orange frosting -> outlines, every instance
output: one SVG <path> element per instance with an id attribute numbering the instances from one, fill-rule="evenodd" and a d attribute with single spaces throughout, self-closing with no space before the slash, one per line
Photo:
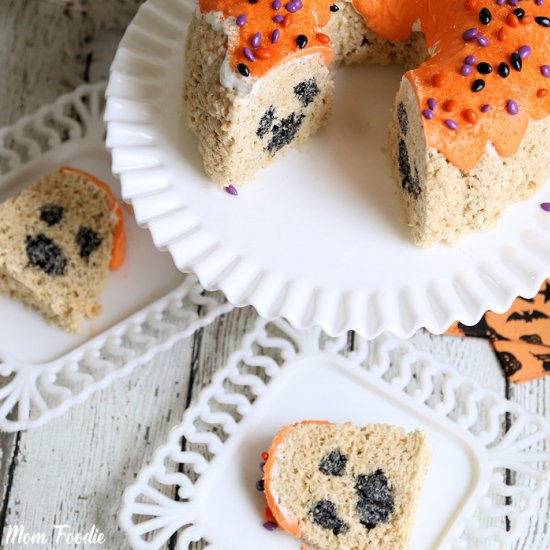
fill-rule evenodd
<path id="1" fill-rule="evenodd" d="M 118 270 L 122 265 L 124 261 L 126 253 L 126 246 L 125 223 L 124 215 L 119 202 L 112 191 L 109 185 L 90 174 L 79 169 L 67 166 L 62 166 L 59 171 L 62 173 L 73 173 L 84 177 L 91 183 L 104 190 L 108 195 L 111 203 L 111 207 L 118 220 L 113 232 L 113 248 L 109 266 L 112 271 Z"/>
<path id="2" fill-rule="evenodd" d="M 287 518 L 279 507 L 271 491 L 271 486 L 273 471 L 276 461 L 275 455 L 278 447 L 283 443 L 290 433 L 303 424 L 329 424 L 329 421 L 320 421 L 311 420 L 300 422 L 290 426 L 283 427 L 277 434 L 272 443 L 268 454 L 268 458 L 264 467 L 264 488 L 267 504 L 278 526 L 299 539 L 301 532 L 300 525 L 292 518 Z"/>
<path id="3" fill-rule="evenodd" d="M 387 40 L 403 40 L 411 37 L 413 25 L 419 22 L 433 57 L 416 69 L 406 74 L 415 91 L 421 112 L 428 108 L 428 99 L 433 98 L 438 102 L 430 119 L 425 119 L 424 129 L 428 145 L 438 150 L 454 165 L 463 170 L 474 169 L 486 152 L 488 143 L 492 143 L 499 154 L 505 158 L 518 151 L 530 118 L 541 119 L 550 114 L 550 95 L 546 91 L 550 83 L 542 72 L 543 65 L 550 65 L 550 28 L 538 23 L 535 18 L 550 17 L 550 5 L 536 5 L 535 0 L 523 0 L 518 6 L 498 5 L 496 0 L 352 0 L 355 9 L 363 16 L 368 27 Z M 279 9 L 274 9 L 272 0 L 199 0 L 202 13 L 221 12 L 236 33 L 229 43 L 229 62 L 236 72 L 244 64 L 252 77 L 262 77 L 272 68 L 291 57 L 321 53 L 328 64 L 331 57 L 329 41 L 321 29 L 329 21 L 331 0 L 302 0 L 304 6 L 294 13 L 288 13 L 284 1 Z M 522 60 L 522 71 L 513 68 L 511 56 L 523 46 L 529 46 L 532 52 Z M 477 60 L 470 75 L 462 76 L 461 71 L 465 58 L 473 55 Z M 485 48 L 475 37 L 467 40 L 463 36 L 468 29 L 475 29 L 489 43 Z M 481 74 L 475 66 L 481 62 L 488 63 L 494 70 L 489 74 Z M 489 24 L 482 24 L 479 11 L 486 7 L 492 15 Z M 509 77 L 502 78 L 497 69 L 503 61 L 510 67 Z M 475 93 L 472 88 L 475 80 L 484 80 L 484 87 Z M 257 32 L 261 34 L 261 46 L 254 47 L 252 39 Z M 301 34 L 307 38 L 307 44 L 300 49 L 296 42 Z M 273 45 L 271 38 L 275 28 L 281 32 L 278 41 Z M 246 23 L 238 27 L 235 19 L 241 15 L 246 16 Z M 275 15 L 285 16 L 285 20 L 279 24 L 273 21 Z M 249 49 L 255 60 L 246 57 L 245 48 Z M 443 105 L 454 106 L 451 111 L 443 109 Z M 514 13 L 519 7 L 524 13 Z"/>
<path id="4" fill-rule="evenodd" d="M 288 12 L 285 6 L 290 0 L 279 0 L 282 7 L 276 11 L 273 7 L 273 0 L 262 0 L 252 3 L 248 0 L 200 0 L 200 8 L 203 13 L 221 12 L 225 18 L 234 18 L 231 23 L 233 30 L 238 32 L 238 38 L 229 40 L 228 45 L 230 64 L 236 71 L 239 64 L 246 64 L 252 77 L 262 77 L 271 69 L 290 57 L 300 57 L 306 55 L 321 54 L 327 64 L 332 60 L 332 53 L 328 45 L 329 37 L 319 31 L 330 19 L 330 6 L 333 2 L 329 0 L 303 0 L 307 6 L 293 13 Z M 303 47 L 298 46 L 298 39 L 300 35 L 306 36 L 307 44 Z M 260 47 L 254 47 L 253 37 L 258 33 L 261 37 Z M 256 60 L 252 62 L 244 53 L 245 48 L 249 48 Z M 239 27 L 236 22 L 238 16 L 246 16 L 246 23 Z M 275 43 L 271 40 L 275 30 L 279 30 L 279 36 Z M 272 20 L 278 15 L 285 18 L 281 23 Z"/>

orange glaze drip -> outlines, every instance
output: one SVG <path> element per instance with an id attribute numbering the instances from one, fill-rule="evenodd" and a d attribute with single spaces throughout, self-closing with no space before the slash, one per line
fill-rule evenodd
<path id="1" fill-rule="evenodd" d="M 510 156 L 518 151 L 530 118 L 541 119 L 550 114 L 550 96 L 537 94 L 538 90 L 547 86 L 550 80 L 541 74 L 541 65 L 550 64 L 550 30 L 532 21 L 531 17 L 550 16 L 550 2 L 538 7 L 533 0 L 524 0 L 514 7 L 508 5 L 498 6 L 495 0 L 480 0 L 472 4 L 457 0 L 353 0 L 353 5 L 373 31 L 388 40 L 402 40 L 410 37 L 413 23 L 419 20 L 429 48 L 435 48 L 436 55 L 418 68 L 406 74 L 416 94 L 421 111 L 427 108 L 427 100 L 434 97 L 438 104 L 432 120 L 424 120 L 424 129 L 428 145 L 438 150 L 453 164 L 463 170 L 470 170 L 476 167 L 486 152 L 487 143 L 491 142 L 502 157 Z M 478 63 L 487 61 L 493 68 L 493 73 L 485 75 L 480 74 L 474 65 L 472 75 L 462 76 L 460 71 L 467 55 L 474 55 Z M 511 65 L 510 56 L 525 44 L 532 48 L 531 56 L 523 60 L 522 72 L 518 72 Z M 474 27 L 489 40 L 489 47 L 482 47 L 475 38 L 468 41 L 463 40 L 463 32 Z M 507 19 L 519 7 L 525 11 L 528 24 L 509 25 Z M 492 20 L 487 26 L 481 23 L 478 12 L 485 7 L 492 13 Z M 506 62 L 511 68 L 509 78 L 500 77 L 497 70 L 500 62 Z M 471 88 L 475 79 L 483 79 L 487 85 L 481 92 L 474 93 Z M 507 111 L 507 100 L 514 100 L 519 108 L 519 114 L 512 116 Z M 451 100 L 456 102 L 456 109 L 451 114 L 442 107 Z M 459 126 L 458 130 L 449 129 L 444 122 L 448 119 L 455 121 Z M 471 125 L 472 115 L 464 116 L 470 109 L 477 113 L 476 123 Z M 488 104 L 492 108 L 486 113 L 481 113 L 481 107 Z M 435 75 L 443 75 L 443 84 L 435 87 L 432 82 L 440 83 L 442 78 Z"/>
<path id="2" fill-rule="evenodd" d="M 513 155 L 519 148 L 530 118 L 541 119 L 550 114 L 550 94 L 537 92 L 548 87 L 549 81 L 541 73 L 541 65 L 550 64 L 550 29 L 535 23 L 534 17 L 550 16 L 550 2 L 538 7 L 533 0 L 524 0 L 516 7 L 506 5 L 498 6 L 495 0 L 352 0 L 354 6 L 374 32 L 388 40 L 410 39 L 413 24 L 419 20 L 429 48 L 434 49 L 437 54 L 418 68 L 406 74 L 415 91 L 421 111 L 427 108 L 427 100 L 434 97 L 438 104 L 432 120 L 424 120 L 424 130 L 428 145 L 438 150 L 453 164 L 464 171 L 475 168 L 486 152 L 488 143 L 492 143 L 499 154 L 504 157 Z M 330 6 L 335 0 L 302 0 L 305 7 L 291 15 L 285 8 L 286 1 L 278 11 L 273 9 L 271 0 L 260 0 L 253 4 L 246 0 L 200 0 L 201 12 L 222 12 L 225 18 L 232 17 L 227 23 L 237 31 L 238 40 L 230 40 L 229 50 L 231 67 L 236 71 L 239 64 L 246 64 L 252 77 L 260 77 L 289 57 L 321 53 L 328 64 L 331 58 L 330 47 L 321 31 L 330 18 Z M 532 54 L 524 60 L 521 73 L 511 67 L 510 76 L 504 79 L 498 75 L 497 67 L 503 61 L 511 65 L 510 56 L 525 44 L 532 48 Z M 462 76 L 460 72 L 466 55 L 474 55 L 478 62 L 488 62 L 493 68 L 492 74 L 482 75 L 475 68 L 470 76 Z M 257 55 L 256 61 L 250 62 L 243 53 L 244 46 L 255 52 L 250 40 L 257 31 L 262 35 L 261 48 L 269 48 L 270 55 Z M 489 47 L 482 47 L 475 38 L 465 42 L 463 32 L 474 27 L 489 40 Z M 483 25 L 479 18 L 480 9 L 487 7 L 493 17 L 489 25 Z M 487 85 L 481 92 L 474 93 L 471 88 L 475 79 L 483 79 Z M 514 116 L 509 114 L 506 107 L 509 100 L 515 100 L 520 112 Z M 297 48 L 296 39 L 301 33 L 308 37 L 308 45 L 303 49 Z M 456 102 L 456 109 L 450 114 L 441 107 L 450 100 Z M 234 19 L 245 14 L 248 20 L 244 26 L 238 28 Z M 271 33 L 278 28 L 281 35 L 277 44 L 271 44 Z M 274 23 L 271 18 L 278 14 L 287 16 L 283 24 Z M 525 17 L 519 20 L 513 12 L 519 6 L 525 11 Z M 449 119 L 457 123 L 459 130 L 451 130 L 444 122 Z M 471 110 L 477 114 L 476 124 L 472 124 Z M 480 112 L 483 105 L 491 105 L 489 112 Z"/>
<path id="3" fill-rule="evenodd" d="M 117 223 L 113 231 L 113 248 L 109 266 L 110 270 L 115 271 L 121 267 L 124 261 L 126 253 L 126 245 L 125 222 L 124 213 L 121 208 L 120 204 L 109 185 L 90 174 L 79 169 L 68 166 L 63 166 L 58 170 L 62 173 L 71 173 L 79 175 L 83 177 L 93 184 L 105 191 L 109 196 L 111 207 L 117 218 Z"/>
<path id="4" fill-rule="evenodd" d="M 271 69 L 290 58 L 316 54 L 320 54 L 324 59 L 325 63 L 329 64 L 332 58 L 332 53 L 323 34 L 317 35 L 320 30 L 330 19 L 330 6 L 334 0 L 303 0 L 303 7 L 292 14 L 284 6 L 291 0 L 281 0 L 281 8 L 276 11 L 273 7 L 273 0 L 259 0 L 255 3 L 251 3 L 247 0 L 200 0 L 200 9 L 202 13 L 221 12 L 225 19 L 232 18 L 225 22 L 230 28 L 230 36 L 236 31 L 238 39 L 230 39 L 228 46 L 229 64 L 236 71 L 239 64 L 247 65 L 251 77 L 257 78 L 263 76 Z M 307 44 L 303 49 L 298 48 L 297 39 L 299 35 L 306 35 Z M 261 34 L 261 45 L 255 48 L 252 43 L 252 38 L 257 33 Z M 256 59 L 251 62 L 244 53 L 244 47 L 249 48 Z M 246 23 L 240 27 L 236 23 L 236 19 L 242 15 L 246 16 Z M 272 43 L 272 34 L 277 28 L 280 34 L 276 43 Z M 280 23 L 272 21 L 277 14 L 286 18 Z M 264 53 L 257 54 L 259 49 L 269 49 L 271 56 Z"/>
<path id="5" fill-rule="evenodd" d="M 329 424 L 329 421 L 323 421 L 309 420 L 297 423 L 293 425 L 283 427 L 274 438 L 268 453 L 268 458 L 264 467 L 264 491 L 266 498 L 267 504 L 278 526 L 295 537 L 299 538 L 301 533 L 301 526 L 291 518 L 287 518 L 279 507 L 271 491 L 271 483 L 273 471 L 276 461 L 276 452 L 278 447 L 283 443 L 290 433 L 303 424 Z"/>

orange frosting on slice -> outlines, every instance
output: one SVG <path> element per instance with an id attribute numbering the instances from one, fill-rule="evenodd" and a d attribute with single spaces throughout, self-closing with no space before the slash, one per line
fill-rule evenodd
<path id="1" fill-rule="evenodd" d="M 327 36 L 318 32 L 329 21 L 331 0 L 303 0 L 303 7 L 293 12 L 288 11 L 286 7 L 292 0 L 259 0 L 253 3 L 248 0 L 200 0 L 200 8 L 203 13 L 221 12 L 224 18 L 229 20 L 231 38 L 228 45 L 230 65 L 236 72 L 241 64 L 247 66 L 251 77 L 262 77 L 271 69 L 290 58 L 316 54 L 321 54 L 327 64 L 332 60 L 332 53 L 327 44 Z M 246 47 L 252 55 L 254 62 L 245 53 Z M 239 16 L 246 21 L 241 27 Z M 280 5 L 279 9 L 273 8 Z"/>
<path id="2" fill-rule="evenodd" d="M 285 440 L 291 432 L 295 430 L 298 426 L 305 424 L 329 424 L 329 421 L 321 421 L 310 420 L 300 422 L 290 426 L 283 427 L 277 434 L 272 443 L 268 454 L 268 458 L 264 467 L 264 488 L 267 504 L 273 515 L 278 526 L 299 539 L 301 532 L 300 525 L 292 518 L 287 518 L 279 507 L 271 490 L 273 471 L 276 461 L 275 455 L 278 448 Z"/>
<path id="3" fill-rule="evenodd" d="M 122 265 L 124 261 L 126 253 L 126 244 L 125 223 L 124 214 L 118 201 L 109 185 L 90 174 L 79 169 L 67 166 L 62 166 L 59 171 L 62 173 L 71 173 L 79 175 L 85 178 L 91 183 L 105 191 L 108 195 L 111 203 L 111 207 L 118 220 L 113 232 L 113 248 L 109 266 L 112 271 L 118 270 Z"/>
<path id="4" fill-rule="evenodd" d="M 503 158 L 518 151 L 530 119 L 542 119 L 550 113 L 550 94 L 545 92 L 550 84 L 550 29 L 546 23 L 550 14 L 549 2 L 540 6 L 533 0 L 524 0 L 516 6 L 498 5 L 496 0 L 352 0 L 355 9 L 363 16 L 368 27 L 383 38 L 394 41 L 410 38 L 414 25 L 419 23 L 433 57 L 416 69 L 405 74 L 415 90 L 420 111 L 430 110 L 423 123 L 427 144 L 437 150 L 462 171 L 475 168 L 487 151 L 490 142 Z M 202 13 L 221 12 L 230 28 L 229 57 L 231 67 L 245 77 L 246 72 L 252 77 L 262 77 L 272 68 L 291 57 L 322 52 L 327 62 L 331 59 L 330 44 L 321 28 L 329 21 L 331 0 L 290 0 L 293 11 L 297 1 L 301 7 L 292 14 L 287 9 L 289 2 L 276 0 L 199 0 Z M 523 56 L 521 71 L 514 67 L 512 56 L 521 52 L 530 52 Z M 473 56 L 477 59 L 470 69 L 462 70 L 467 56 Z M 502 77 L 498 69 L 501 63 L 507 63 L 510 75 Z M 479 72 L 478 63 L 486 63 L 493 70 L 489 73 Z M 432 110 L 428 109 L 428 99 L 436 100 L 438 106 Z M 442 109 L 445 104 L 455 106 L 451 113 Z M 275 29 L 280 34 L 274 44 L 272 39 Z M 463 35 L 468 30 L 475 34 L 469 38 Z M 277 16 L 285 19 L 278 23 L 272 19 Z"/>

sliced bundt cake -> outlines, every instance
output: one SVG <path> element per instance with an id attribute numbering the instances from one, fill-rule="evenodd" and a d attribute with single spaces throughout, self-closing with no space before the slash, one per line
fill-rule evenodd
<path id="1" fill-rule="evenodd" d="M 0 205 L 0 291 L 39 311 L 47 320 L 70 332 L 80 332 L 83 318 L 92 318 L 101 312 L 99 298 L 105 284 L 109 267 L 119 269 L 125 254 L 124 216 L 116 199 L 107 185 L 88 174 L 72 168 L 65 168 L 41 178 L 33 185 Z"/>
<path id="2" fill-rule="evenodd" d="M 303 422 L 282 429 L 273 441 L 265 466 L 264 490 L 269 508 L 279 526 L 317 550 L 380 550 L 403 550 L 409 548 L 410 538 L 419 498 L 431 456 L 423 432 L 415 431 L 407 434 L 402 428 L 384 425 L 373 425 L 358 427 L 350 423 Z"/>
<path id="3" fill-rule="evenodd" d="M 333 81 L 329 70 L 341 63 L 400 63 L 410 70 L 403 77 L 395 106 L 391 137 L 395 173 L 415 243 L 426 247 L 441 241 L 454 243 L 470 232 L 492 226 L 509 204 L 529 197 L 541 187 L 550 174 L 550 12 L 543 1 L 489 3 L 476 0 L 354 0 L 335 3 L 331 0 L 269 0 L 199 0 L 199 7 L 188 31 L 186 71 L 183 95 L 188 124 L 198 137 L 207 175 L 224 186 L 247 183 L 259 169 L 293 146 L 303 144 L 329 117 Z"/>

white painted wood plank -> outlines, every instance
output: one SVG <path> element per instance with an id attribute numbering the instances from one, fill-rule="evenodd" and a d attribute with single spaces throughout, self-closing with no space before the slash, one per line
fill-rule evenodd
<path id="1" fill-rule="evenodd" d="M 500 365 L 493 351 L 489 342 L 483 339 L 432 335 L 424 330 L 420 330 L 410 340 L 418 349 L 425 351 L 444 363 L 454 366 L 461 374 L 473 378 L 485 387 L 493 389 L 502 395 L 505 394 L 506 383 Z"/>
<path id="2" fill-rule="evenodd" d="M 86 533 L 94 524 L 105 536 L 105 548 L 113 549 L 126 547 L 125 537 L 115 522 L 124 489 L 133 482 L 136 474 L 144 464 L 151 460 L 153 450 L 165 441 L 172 426 L 181 419 L 186 405 L 192 352 L 192 341 L 179 342 L 169 353 L 163 353 L 146 366 L 138 368 L 127 378 L 117 381 L 104 391 L 95 394 L 83 404 L 69 410 L 63 417 L 55 419 L 39 429 L 22 434 L 6 520 L 6 525 L 24 525 L 27 531 L 47 533 L 51 538 L 53 525 L 68 524 L 76 532 Z"/>
<path id="3" fill-rule="evenodd" d="M 547 418 L 550 416 L 550 377 L 522 384 L 510 384 L 508 395 L 511 401 L 519 404 L 527 410 L 541 414 Z M 530 525 L 525 537 L 516 545 L 515 550 L 545 550 L 550 548 L 550 495 L 543 501 L 541 506 L 535 511 L 530 520 Z"/>
<path id="4" fill-rule="evenodd" d="M 81 62 L 65 53 L 65 41 L 70 40 L 79 29 L 66 23 L 61 8 L 43 0 L 3 0 L 0 5 L 0 126 L 11 124 L 24 114 L 31 113 L 43 104 L 53 102 L 60 94 L 73 90 L 72 76 L 83 78 L 85 65 Z"/>

